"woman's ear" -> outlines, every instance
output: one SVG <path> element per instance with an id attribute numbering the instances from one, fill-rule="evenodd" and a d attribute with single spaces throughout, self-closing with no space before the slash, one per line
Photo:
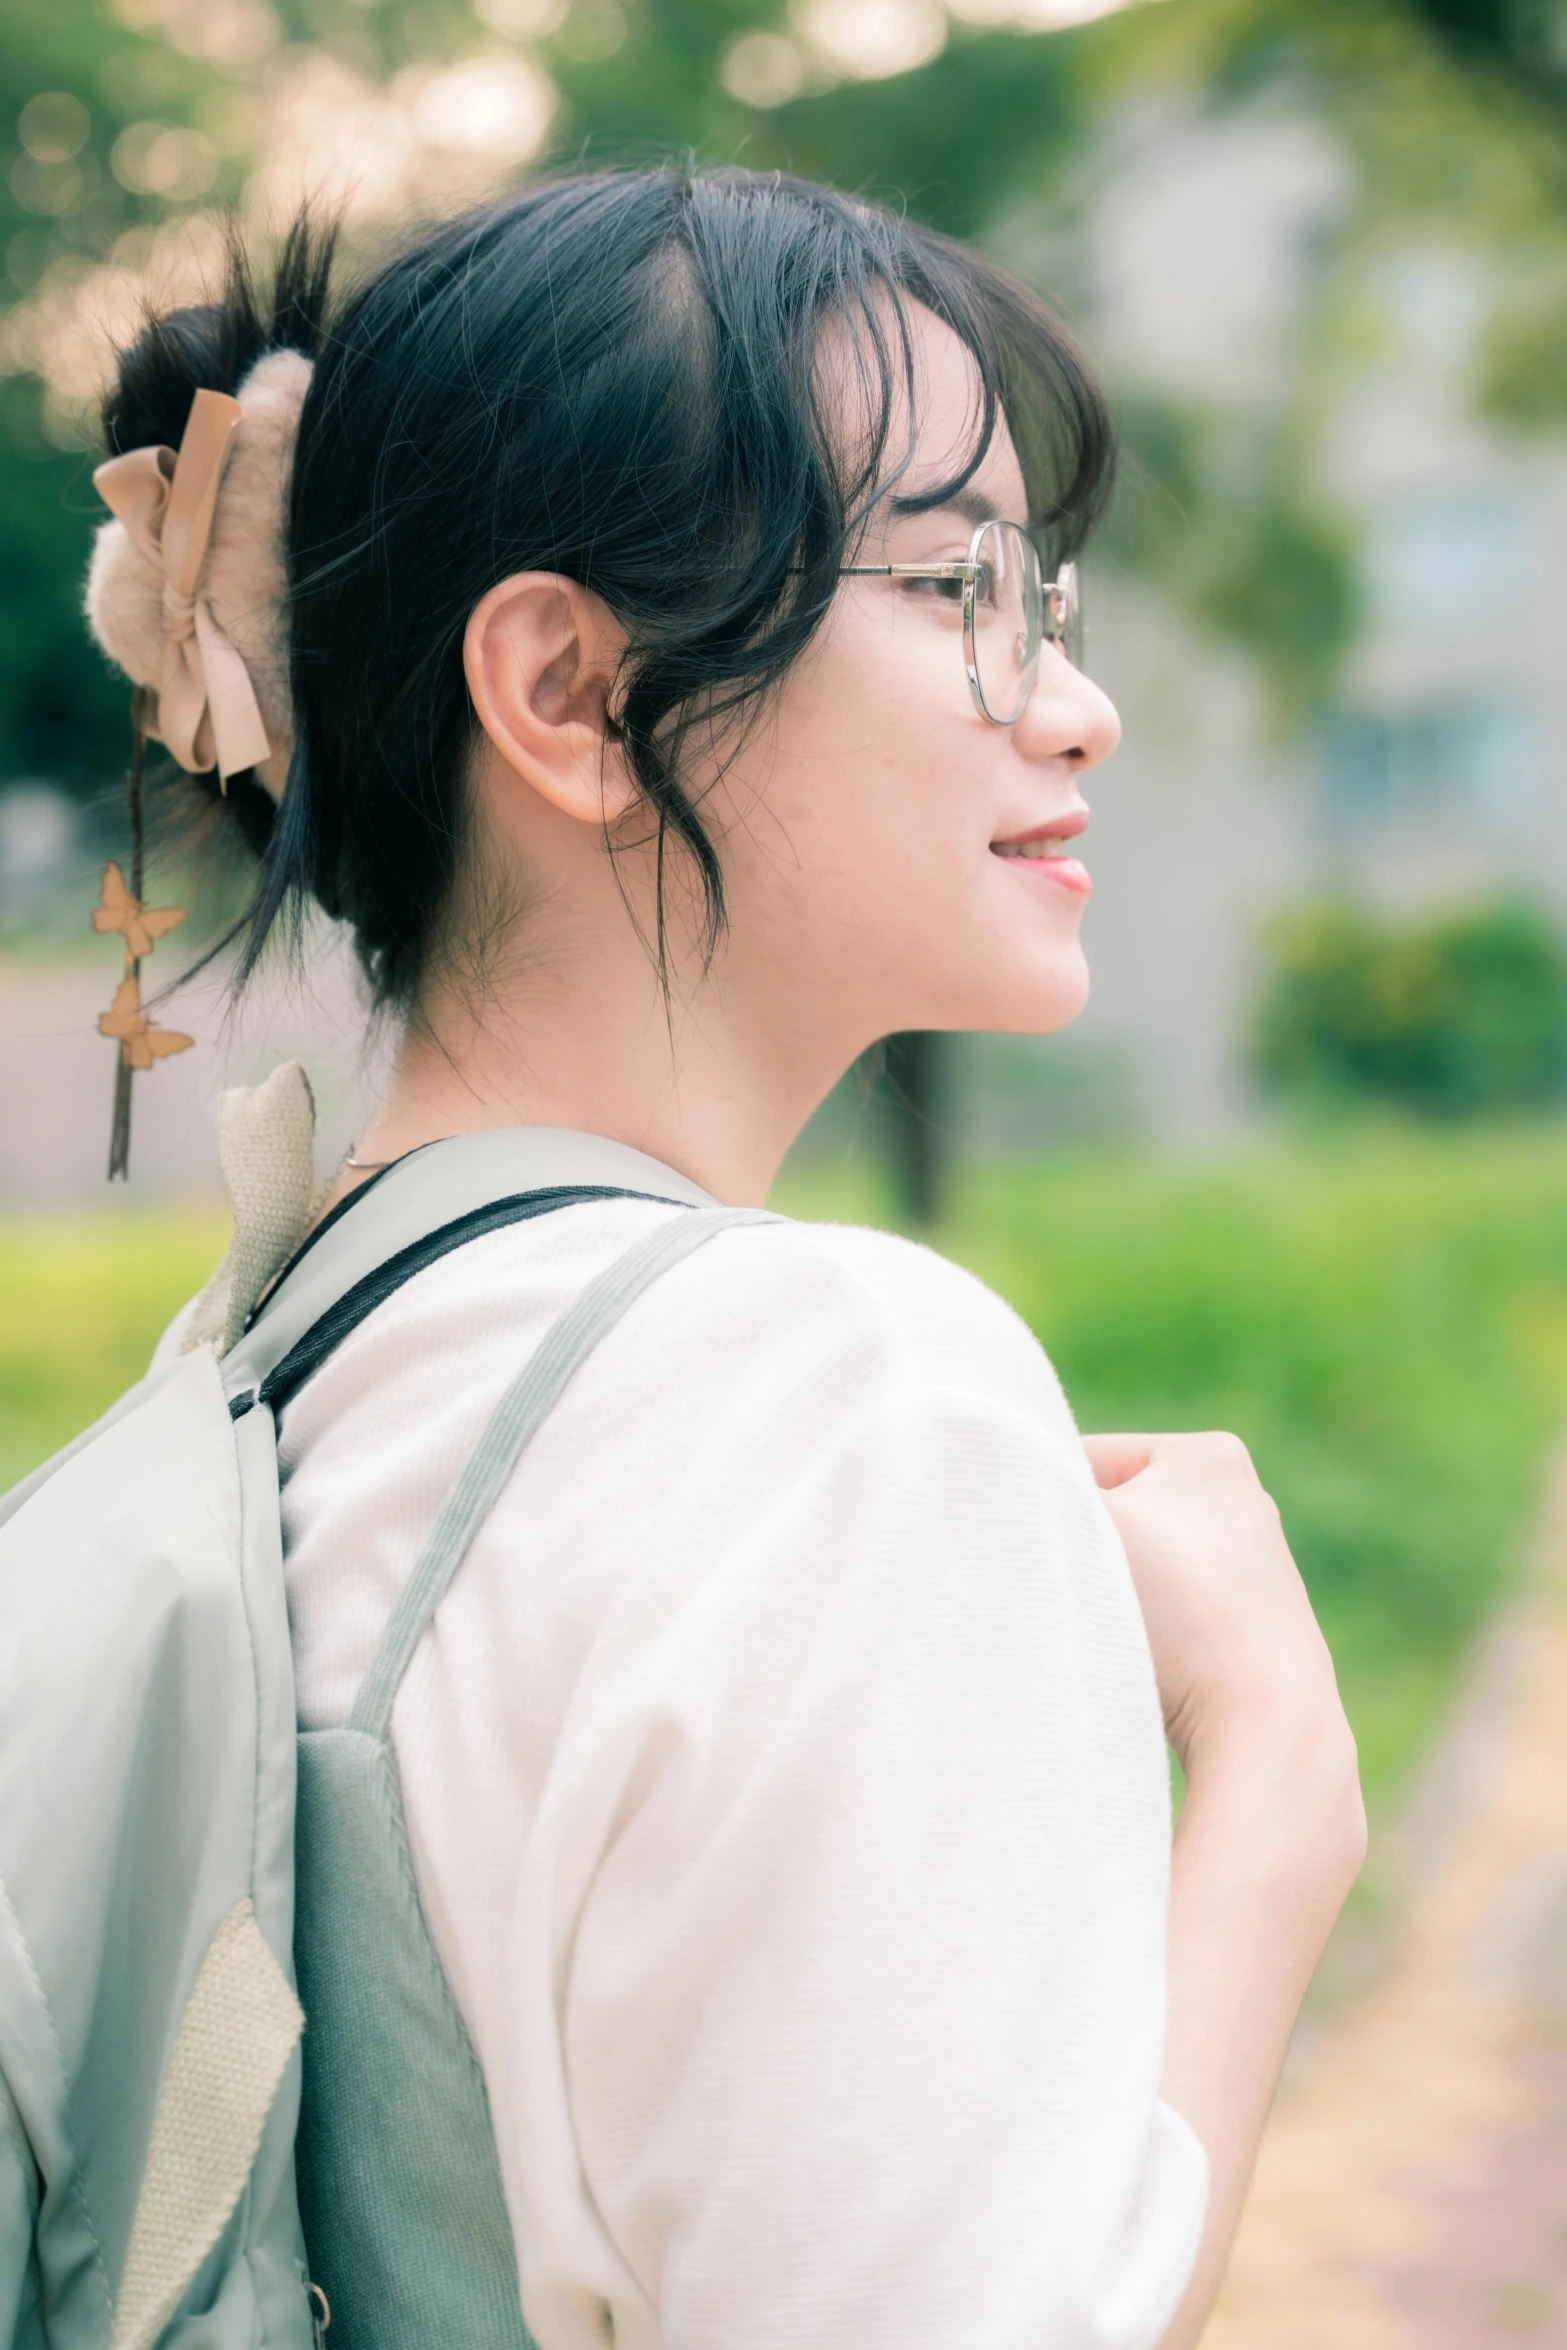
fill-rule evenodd
<path id="1" fill-rule="evenodd" d="M 640 793 L 618 750 L 607 716 L 608 697 L 625 640 L 606 605 L 575 581 L 553 574 L 523 573 L 500 582 L 474 607 L 464 637 L 464 665 L 468 688 L 481 726 L 503 764 L 561 813 L 596 826 L 614 823 L 635 805 Z"/>

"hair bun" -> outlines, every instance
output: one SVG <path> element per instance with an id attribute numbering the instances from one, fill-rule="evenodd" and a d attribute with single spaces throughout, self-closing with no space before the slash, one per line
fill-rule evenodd
<path id="1" fill-rule="evenodd" d="M 271 749 L 268 757 L 251 771 L 275 802 L 281 799 L 291 760 L 295 732 L 289 676 L 284 511 L 300 415 L 313 372 L 311 361 L 295 348 L 268 352 L 253 365 L 235 390 L 243 414 L 222 475 L 200 587 L 218 625 L 245 663 Z M 86 592 L 87 618 L 98 643 L 136 684 L 156 687 L 162 676 L 166 645 L 163 578 L 118 520 L 109 520 L 97 532 Z"/>

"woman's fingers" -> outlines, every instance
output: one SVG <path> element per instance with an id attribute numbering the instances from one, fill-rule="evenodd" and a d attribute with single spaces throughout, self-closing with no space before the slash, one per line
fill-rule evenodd
<path id="1" fill-rule="evenodd" d="M 1113 1433 L 1083 1436 L 1082 1442 L 1097 1483 L 1101 1489 L 1108 1490 L 1127 1482 L 1147 1468 L 1152 1460 L 1155 1439 L 1145 1435 Z"/>
<path id="2" fill-rule="evenodd" d="M 1269 1715 L 1336 1731 L 1343 1726 L 1331 1664 L 1272 1500 L 1259 1481 L 1245 1445 L 1232 1434 L 1210 1431 L 1152 1435 L 1119 1433 L 1086 1438 L 1087 1455 L 1127 1556 L 1152 1650 L 1169 1737 L 1190 1770 L 1196 1747 Z"/>

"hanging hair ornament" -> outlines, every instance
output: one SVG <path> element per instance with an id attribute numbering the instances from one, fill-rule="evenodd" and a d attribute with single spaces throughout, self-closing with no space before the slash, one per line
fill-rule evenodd
<path id="1" fill-rule="evenodd" d="M 129 884 L 117 861 L 106 865 L 99 904 L 92 913 L 93 929 L 100 933 L 121 935 L 125 946 L 125 972 L 109 1010 L 99 1017 L 99 1033 L 119 1042 L 108 1170 L 109 1179 L 128 1177 L 132 1077 L 137 1070 L 151 1069 L 154 1060 L 190 1049 L 195 1039 L 182 1033 L 154 1028 L 140 1002 L 140 963 L 160 939 L 187 918 L 183 907 L 144 907 L 144 785 L 147 688 L 133 688 L 133 757 L 127 780 L 131 838 L 131 876 Z"/>
<path id="2" fill-rule="evenodd" d="M 94 483 L 113 517 L 98 532 L 87 590 L 87 613 L 95 638 L 133 680 L 133 758 L 128 780 L 132 848 L 130 881 L 116 862 L 107 866 L 93 928 L 125 939 L 125 972 L 99 1031 L 119 1044 L 109 1166 L 110 1179 L 128 1175 L 132 1075 L 193 1045 L 190 1037 L 154 1026 L 141 1002 L 140 962 L 185 916 L 184 909 L 143 906 L 145 742 L 157 738 L 187 772 L 217 771 L 220 790 L 246 770 L 276 800 L 282 793 L 292 736 L 280 618 L 284 588 L 281 540 L 283 486 L 311 369 L 303 355 L 283 349 L 263 356 L 241 385 L 239 398 L 203 387 L 195 392 L 179 448 L 144 446 L 110 459 L 95 470 Z"/>
<path id="3" fill-rule="evenodd" d="M 294 349 L 277 349 L 257 360 L 233 396 L 206 388 L 195 391 L 179 448 L 144 446 L 105 461 L 92 477 L 112 516 L 98 531 L 87 587 L 87 617 L 98 643 L 133 681 L 134 751 L 129 783 L 132 849 L 130 881 L 116 863 L 108 865 L 93 927 L 124 937 L 125 975 L 98 1027 L 119 1045 L 109 1177 L 127 1174 L 132 1074 L 191 1046 L 192 1038 L 154 1027 L 141 1002 L 139 962 L 185 917 L 183 909 L 143 906 L 143 789 L 146 741 L 159 739 L 188 773 L 217 773 L 220 791 L 244 772 L 275 801 L 282 799 L 293 741 L 284 610 L 283 501 L 299 418 L 311 379 L 311 361 Z"/>

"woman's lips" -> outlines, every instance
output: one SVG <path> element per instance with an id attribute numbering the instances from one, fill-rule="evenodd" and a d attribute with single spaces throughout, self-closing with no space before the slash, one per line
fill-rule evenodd
<path id="1" fill-rule="evenodd" d="M 1085 866 L 1066 852 L 1067 840 L 1082 828 L 1080 823 L 1073 823 L 1069 832 L 1065 829 L 1052 833 L 1041 832 L 1009 841 L 991 843 L 991 854 L 1022 868 L 1032 876 L 1082 896 L 1092 894 L 1092 880 Z"/>

